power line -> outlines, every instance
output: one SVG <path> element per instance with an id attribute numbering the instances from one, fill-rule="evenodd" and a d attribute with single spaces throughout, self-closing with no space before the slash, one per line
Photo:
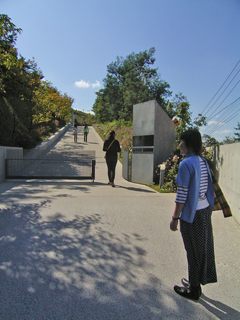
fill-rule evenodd
<path id="1" fill-rule="evenodd" d="M 206 106 L 201 113 L 202 115 L 203 113 L 214 99 L 219 92 L 225 84 L 236 68 L 240 62 L 240 59 L 233 69 L 227 78 L 219 89 L 213 97 Z M 205 113 L 207 114 L 210 109 L 211 111 L 211 109 L 213 106 Z M 230 83 L 234 80 L 232 78 L 232 81 Z M 226 90 L 225 88 L 224 92 Z M 235 74 L 235 76 L 234 79 L 236 76 Z M 223 93 L 220 95 L 221 96 Z"/>
<path id="2" fill-rule="evenodd" d="M 225 117 L 224 119 L 222 118 L 217 120 L 219 121 L 213 125 L 213 126 L 208 129 L 209 134 L 217 130 L 218 128 L 219 127 L 225 125 L 229 122 L 229 118 L 232 118 L 233 114 L 234 116 L 234 117 L 238 115 L 239 110 L 238 110 L 234 112 L 234 115 L 232 111 L 229 115 L 228 113 L 228 118 Z M 238 104 L 236 107 L 237 107 L 240 105 Z"/>
<path id="3" fill-rule="evenodd" d="M 225 121 L 224 123 L 220 124 L 216 124 L 208 134 L 210 135 L 219 129 L 219 127 L 221 127 L 225 125 L 237 116 L 240 112 L 240 107 L 233 115 L 228 117 Z"/>
<path id="4" fill-rule="evenodd" d="M 225 98 L 218 106 L 210 115 L 210 118 L 213 114 L 222 104 L 232 92 L 238 84 L 240 81 L 240 79 L 233 88 L 228 94 Z M 239 69 L 238 73 L 240 71 Z M 225 88 L 224 92 L 226 90 Z"/>
<path id="5" fill-rule="evenodd" d="M 227 111 L 229 107 L 230 108 L 233 104 L 234 106 L 234 102 L 235 104 L 239 99 L 240 101 L 240 97 L 238 98 L 230 104 L 219 111 L 218 114 L 220 114 L 223 110 L 227 109 Z M 209 118 L 208 116 L 208 120 L 210 120 L 214 117 L 216 116 L 214 114 L 213 116 Z"/>
<path id="6" fill-rule="evenodd" d="M 208 127 L 205 133 L 207 134 L 210 132 L 214 132 L 218 127 L 226 124 L 226 122 L 233 114 L 233 112 L 237 112 L 235 110 L 240 104 L 240 97 L 227 106 L 220 111 L 219 114 L 222 112 L 223 112 L 219 118 L 217 120 L 219 121 L 213 125 Z M 226 116 L 228 116 L 227 120 L 226 118 Z M 221 125 L 221 122 L 225 122 L 223 123 Z M 211 117 L 209 120 L 212 119 Z"/>

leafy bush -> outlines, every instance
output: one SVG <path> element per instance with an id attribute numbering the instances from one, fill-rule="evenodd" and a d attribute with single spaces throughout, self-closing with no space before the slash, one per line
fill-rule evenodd
<path id="1" fill-rule="evenodd" d="M 160 187 L 160 192 L 174 192 L 174 194 L 177 190 L 177 185 L 175 182 L 177 175 L 179 167 L 180 162 L 182 161 L 183 157 L 180 155 L 175 154 L 175 155 L 170 156 L 163 164 L 165 164 L 164 180 L 164 184 Z M 208 149 L 204 149 L 202 155 L 206 160 L 210 167 L 213 168 L 213 157 L 212 150 L 213 149 L 209 148 Z M 159 171 L 160 164 L 157 170 L 157 174 L 159 177 L 160 172 Z"/>
<path id="2" fill-rule="evenodd" d="M 160 187 L 161 192 L 176 192 L 177 188 L 177 186 L 175 182 L 177 175 L 180 161 L 182 160 L 182 156 L 175 154 L 176 155 L 172 155 L 162 164 L 165 164 L 164 180 L 164 184 Z M 157 175 L 159 175 L 159 169 L 160 165 L 158 166 Z"/>

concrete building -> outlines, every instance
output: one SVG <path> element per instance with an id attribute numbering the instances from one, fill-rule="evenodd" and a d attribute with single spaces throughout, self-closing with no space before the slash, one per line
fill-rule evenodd
<path id="1" fill-rule="evenodd" d="M 176 136 L 175 131 L 175 126 L 164 110 L 159 105 L 156 100 L 145 102 L 133 106 L 133 145 L 131 159 L 131 166 L 130 170 L 131 174 L 131 181 L 144 184 L 149 184 L 155 181 L 155 167 L 163 162 L 174 152 Z M 128 173 L 126 169 L 129 156 L 125 154 L 123 157 L 123 177 L 127 179 Z"/>

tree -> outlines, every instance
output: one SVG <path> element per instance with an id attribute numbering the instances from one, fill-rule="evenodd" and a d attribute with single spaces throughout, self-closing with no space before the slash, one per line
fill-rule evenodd
<path id="1" fill-rule="evenodd" d="M 51 83 L 46 81 L 42 81 L 40 85 L 34 90 L 34 100 L 35 104 L 33 120 L 34 124 L 38 124 L 55 120 L 64 120 L 69 121 L 71 116 L 71 106 L 74 100 L 66 94 L 66 93 L 62 95 L 57 89 L 53 87 Z"/>
<path id="2" fill-rule="evenodd" d="M 40 123 L 50 121 L 57 119 L 68 121 L 71 119 L 71 106 L 74 100 L 66 95 L 68 94 L 63 94 L 49 84 L 44 84 L 42 73 L 34 60 L 25 60 L 22 56 L 18 57 L 18 53 L 15 47 L 15 43 L 17 39 L 17 35 L 21 32 L 21 28 L 16 28 L 7 15 L 0 15 L 0 115 L 4 122 L 0 129 L 0 143 L 3 145 L 14 145 L 28 148 L 33 146 L 39 136 L 37 129 Z"/>
<path id="3" fill-rule="evenodd" d="M 226 136 L 222 142 L 222 144 L 231 144 L 236 142 L 235 138 L 234 137 Z"/>
<path id="4" fill-rule="evenodd" d="M 194 128 L 199 129 L 199 127 L 206 125 L 206 117 L 203 117 L 200 113 L 197 118 L 195 118 L 193 122 L 191 119 L 192 113 L 190 110 L 190 104 L 187 99 L 182 93 L 179 93 L 174 96 L 172 101 L 169 101 L 165 109 L 166 112 L 171 119 L 177 118 L 179 123 L 179 124 L 176 128 L 176 142 L 178 146 L 180 138 L 181 133 L 191 128 Z"/>
<path id="5" fill-rule="evenodd" d="M 96 92 L 97 97 L 94 104 L 93 109 L 96 116 L 96 120 L 101 122 L 117 120 L 121 119 L 126 120 L 132 120 L 132 115 L 133 105 L 139 103 L 155 99 L 162 107 L 167 105 L 165 98 L 171 95 L 168 83 L 161 80 L 156 68 L 151 68 L 155 61 L 154 55 L 155 51 L 155 48 L 150 48 L 150 50 L 138 53 L 138 54 L 133 53 L 129 55 L 125 59 L 122 57 L 117 57 L 116 61 L 111 63 L 107 67 L 107 73 L 106 78 L 103 78 L 104 88 Z"/>
<path id="6" fill-rule="evenodd" d="M 15 45 L 17 38 L 17 36 L 20 32 L 21 34 L 22 29 L 18 28 L 12 23 L 10 18 L 6 15 L 4 14 L 0 14 L 0 46 L 7 52 Z"/>
<path id="7" fill-rule="evenodd" d="M 192 127 L 191 114 L 190 109 L 190 105 L 185 96 L 181 93 L 177 94 L 176 93 L 172 101 L 168 103 L 167 108 L 166 106 L 165 110 L 170 118 L 172 119 L 176 117 L 178 120 L 179 124 L 176 128 L 176 142 L 178 146 L 179 142 L 179 141 L 181 133 L 185 131 L 189 128 Z"/>
<path id="8" fill-rule="evenodd" d="M 236 129 L 235 127 L 233 128 L 239 132 L 234 132 L 235 137 L 236 135 L 235 140 L 236 142 L 240 142 L 240 123 L 238 122 Z"/>
<path id="9" fill-rule="evenodd" d="M 203 143 L 205 147 L 208 147 L 212 146 L 221 144 L 215 139 L 216 138 L 209 136 L 211 135 L 204 134 L 203 137 Z"/>
<path id="10" fill-rule="evenodd" d="M 18 34 L 20 34 L 22 30 L 18 28 L 12 23 L 10 18 L 6 15 L 0 13 L 0 95 L 3 95 L 5 92 L 5 86 L 4 81 L 11 78 L 10 71 L 12 69 L 21 69 L 21 62 L 17 58 L 17 51 L 14 47 Z"/>

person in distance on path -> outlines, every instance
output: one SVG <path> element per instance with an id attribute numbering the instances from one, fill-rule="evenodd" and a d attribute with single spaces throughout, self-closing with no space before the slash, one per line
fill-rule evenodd
<path id="1" fill-rule="evenodd" d="M 117 152 L 121 152 L 121 147 L 120 149 L 119 141 L 115 139 L 115 131 L 111 131 L 108 139 L 104 141 L 103 149 L 106 153 L 106 160 L 108 171 L 108 176 L 109 180 L 108 184 L 109 184 L 113 187 L 115 187 L 114 181 L 115 177 L 115 171 L 118 158 Z"/>
<path id="2" fill-rule="evenodd" d="M 73 128 L 74 142 L 75 143 L 77 143 L 77 124 L 75 123 Z"/>
<path id="3" fill-rule="evenodd" d="M 170 225 L 170 230 L 177 231 L 178 221 L 180 218 L 180 229 L 187 255 L 189 280 L 182 279 L 183 287 L 174 286 L 175 292 L 182 296 L 196 300 L 200 299 L 201 293 L 201 285 L 217 282 L 217 277 L 215 264 L 213 236 L 212 229 L 211 216 L 214 203 L 214 191 L 210 169 L 205 159 L 201 157 L 202 147 L 202 143 L 201 136 L 198 130 L 191 129 L 182 133 L 180 137 L 180 142 L 179 146 L 181 154 L 186 156 L 180 164 L 176 182 L 178 186 L 175 203 L 175 208 Z"/>
<path id="4" fill-rule="evenodd" d="M 84 141 L 87 142 L 87 137 L 89 132 L 89 128 L 88 127 L 86 123 L 83 129 L 84 137 Z"/>

